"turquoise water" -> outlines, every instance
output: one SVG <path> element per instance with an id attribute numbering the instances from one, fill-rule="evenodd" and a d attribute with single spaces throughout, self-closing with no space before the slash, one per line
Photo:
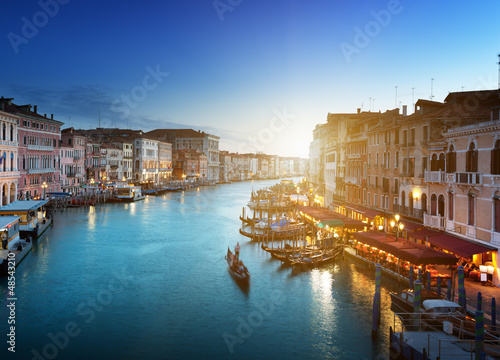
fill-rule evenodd
<path id="1" fill-rule="evenodd" d="M 399 290 L 398 285 L 388 278 L 382 277 L 382 322 L 377 341 L 371 339 L 371 315 L 374 287 L 374 270 L 347 257 L 317 269 L 293 272 L 238 233 L 240 225 L 238 217 L 252 190 L 271 185 L 276 181 L 258 181 L 220 185 L 172 193 L 131 204 L 109 204 L 88 209 L 72 209 L 55 215 L 55 223 L 34 245 L 33 250 L 16 270 L 16 354 L 7 351 L 7 278 L 0 278 L 0 288 L 3 294 L 0 329 L 2 336 L 0 354 L 16 359 L 302 359 L 388 359 L 388 332 L 393 320 L 388 292 Z M 238 240 L 241 246 L 241 255 L 252 276 L 249 289 L 242 288 L 230 277 L 224 257 L 228 246 L 233 248 Z"/>

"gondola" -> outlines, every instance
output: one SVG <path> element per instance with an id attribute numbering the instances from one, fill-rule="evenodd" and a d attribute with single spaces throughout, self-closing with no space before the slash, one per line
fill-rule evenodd
<path id="1" fill-rule="evenodd" d="M 324 250 L 317 252 L 302 255 L 301 257 L 289 260 L 292 266 L 313 267 L 325 264 L 334 261 L 337 256 L 342 252 L 342 247 L 343 246 L 339 245 L 334 248 L 330 250 Z"/>
<path id="2" fill-rule="evenodd" d="M 242 284 L 248 284 L 250 279 L 250 274 L 248 270 L 241 260 L 238 261 L 233 253 L 232 253 L 228 247 L 226 258 L 228 265 L 228 269 L 232 277 L 238 282 Z"/>

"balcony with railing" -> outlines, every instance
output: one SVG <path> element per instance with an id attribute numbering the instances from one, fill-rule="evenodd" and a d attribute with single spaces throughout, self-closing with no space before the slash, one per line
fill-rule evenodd
<path id="1" fill-rule="evenodd" d="M 394 212 L 395 212 L 403 216 L 405 216 L 420 220 L 421 222 L 423 219 L 423 211 L 420 209 L 412 208 L 405 206 L 400 205 L 398 204 L 394 204 L 393 206 Z"/>
<path id="2" fill-rule="evenodd" d="M 446 225 L 446 221 L 444 216 L 424 214 L 424 225 L 430 227 L 435 228 L 441 230 L 445 230 Z"/>
<path id="3" fill-rule="evenodd" d="M 55 168 L 40 168 L 36 169 L 28 169 L 27 172 L 29 174 L 37 174 L 52 173 L 56 171 Z"/>
<path id="4" fill-rule="evenodd" d="M 18 146 L 18 142 L 16 141 L 10 141 L 4 140 L 0 140 L 0 145 L 3 146 L 9 146 L 16 147 Z"/>
<path id="5" fill-rule="evenodd" d="M 53 151 L 55 147 L 51 146 L 33 145 L 27 145 L 27 149 L 29 150 L 46 151 Z"/>
<path id="6" fill-rule="evenodd" d="M 361 154 L 357 154 L 353 153 L 352 154 L 348 154 L 346 155 L 347 159 L 359 159 L 361 158 Z"/>
<path id="7" fill-rule="evenodd" d="M 446 173 L 443 171 L 425 171 L 425 175 L 424 176 L 425 182 L 430 183 L 444 183 L 446 180 Z"/>
<path id="8" fill-rule="evenodd" d="M 481 173 L 471 172 L 463 172 L 461 173 L 455 173 L 455 181 L 457 184 L 474 185 L 482 185 L 482 178 Z"/>
<path id="9" fill-rule="evenodd" d="M 13 170 L 15 171 L 0 171 L 0 179 L 10 178 L 14 177 L 18 177 L 20 176 L 19 171 Z"/>

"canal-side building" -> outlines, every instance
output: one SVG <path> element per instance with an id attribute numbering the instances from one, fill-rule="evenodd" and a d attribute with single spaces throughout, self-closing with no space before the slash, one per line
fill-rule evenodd
<path id="1" fill-rule="evenodd" d="M 232 175 L 232 167 L 231 156 L 230 156 L 228 151 L 220 151 L 219 154 L 220 169 L 219 172 L 219 181 L 224 182 L 229 182 Z"/>
<path id="2" fill-rule="evenodd" d="M 59 145 L 61 137 L 61 127 L 63 123 L 54 119 L 53 113 L 48 118 L 46 114 L 42 115 L 37 112 L 37 106 L 27 105 L 17 105 L 13 103 L 13 98 L 2 98 L 0 100 L 0 110 L 9 113 L 19 116 L 19 120 L 17 128 L 18 134 L 18 150 L 17 155 L 21 166 L 20 170 L 20 177 L 18 183 L 18 195 L 22 198 L 40 198 L 44 192 L 60 191 L 60 160 Z M 17 162 L 14 151 L 10 153 L 10 159 L 7 159 L 8 154 L 5 152 L 8 168 L 15 169 Z M 5 129 L 8 134 L 14 135 L 14 125 L 11 129 Z"/>
<path id="3" fill-rule="evenodd" d="M 1 131 L 0 136 L 0 179 L 1 193 L 0 206 L 4 206 L 16 200 L 17 195 L 18 181 L 20 176 L 19 169 L 18 144 L 18 130 L 17 130 L 19 118 L 18 116 L 2 111 L 0 111 L 0 127 Z"/>
<path id="4" fill-rule="evenodd" d="M 86 174 L 86 179 L 92 183 L 96 182 L 101 181 L 101 174 L 104 172 L 101 163 L 101 152 L 100 147 L 101 145 L 99 141 L 92 138 L 88 138 L 86 142 L 86 156 L 85 160 Z"/>
<path id="5" fill-rule="evenodd" d="M 87 141 L 86 137 L 76 132 L 74 128 L 71 127 L 61 130 L 61 190 L 65 192 L 76 192 L 76 189 L 85 184 L 87 180 L 86 175 L 86 166 L 85 162 Z"/>
<path id="6" fill-rule="evenodd" d="M 158 129 L 145 133 L 149 136 L 151 136 L 165 142 L 171 143 L 174 150 L 185 150 L 196 149 L 202 152 L 207 156 L 208 166 L 208 172 L 207 179 L 210 181 L 219 181 L 219 143 L 220 137 L 200 131 L 196 131 L 191 129 Z"/>
<path id="7" fill-rule="evenodd" d="M 207 180 L 208 168 L 208 161 L 206 155 L 202 152 L 196 149 L 189 150 L 175 150 L 173 155 L 174 157 L 174 180 L 195 180 L 203 183 Z"/>
<path id="8" fill-rule="evenodd" d="M 105 157 L 105 161 L 102 165 L 104 168 L 104 174 L 102 177 L 103 183 L 115 183 L 123 180 L 123 148 L 114 144 L 110 143 L 102 143 L 101 146 L 101 152 Z"/>
<path id="9" fill-rule="evenodd" d="M 159 178 L 159 182 L 164 184 L 169 183 L 172 179 L 172 174 L 173 170 L 172 163 L 172 144 L 167 142 L 162 141 L 158 141 L 158 148 Z"/>
<path id="10" fill-rule="evenodd" d="M 360 180 L 362 183 L 362 200 L 363 204 L 376 209 L 390 212 L 394 211 L 394 203 L 397 203 L 399 184 L 399 143 L 399 129 L 401 120 L 401 116 L 398 109 L 394 109 L 379 115 L 369 121 L 367 135 L 367 162 L 362 164 L 361 170 L 363 174 Z M 363 184 L 363 178 L 366 175 L 367 182 L 365 187 Z M 404 111 L 403 116 L 407 113 Z"/>
<path id="11" fill-rule="evenodd" d="M 428 100 L 418 100 L 413 115 L 407 115 L 405 106 L 401 115 L 397 109 L 374 115 L 374 119 L 357 120 L 347 125 L 347 136 L 338 134 L 338 142 L 328 141 L 325 150 L 325 178 L 327 203 L 333 198 L 332 210 L 369 224 L 366 228 L 376 231 L 385 231 L 438 250 L 451 253 L 462 261 L 466 260 L 483 266 L 494 286 L 500 285 L 500 270 L 498 266 L 498 251 L 500 242 L 500 90 L 450 93 L 442 103 Z M 346 154 L 346 170 L 342 180 L 336 177 L 335 185 L 345 181 L 345 197 L 340 196 L 341 187 L 336 186 L 332 195 L 332 179 L 334 168 L 339 175 L 339 152 L 343 149 Z M 329 136 L 317 127 L 314 133 L 318 135 L 311 145 L 315 161 L 311 160 L 311 166 L 321 166 L 321 147 L 318 143 Z M 392 225 L 397 219 L 396 214 L 400 216 L 400 235 Z M 367 152 L 359 141 L 366 136 Z M 366 153 L 366 175 L 363 159 Z M 347 139 L 343 145 L 340 139 Z"/>
<path id="12" fill-rule="evenodd" d="M 134 140 L 134 183 L 158 183 L 159 177 L 159 163 L 158 161 L 159 141 L 152 137 L 146 135 L 140 132 L 140 134 L 136 134 Z"/>

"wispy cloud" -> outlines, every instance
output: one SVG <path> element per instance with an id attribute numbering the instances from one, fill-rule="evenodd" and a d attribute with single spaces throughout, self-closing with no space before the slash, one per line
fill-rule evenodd
<path id="1" fill-rule="evenodd" d="M 222 143 L 228 146 L 228 150 L 237 151 L 238 145 L 248 137 L 246 133 L 216 127 L 209 125 L 197 125 L 179 122 L 168 116 L 156 117 L 135 112 L 124 119 L 120 119 L 116 112 L 111 109 L 112 104 L 116 97 L 110 89 L 102 86 L 92 85 L 77 85 L 69 87 L 43 87 L 19 85 L 11 85 L 6 88 L 3 97 L 13 97 L 16 104 L 27 104 L 38 105 L 38 113 L 54 113 L 54 118 L 65 123 L 63 127 L 88 128 L 94 128 L 98 126 L 100 116 L 102 127 L 113 127 L 126 128 L 147 131 L 159 128 L 190 128 L 203 131 L 220 137 Z"/>

